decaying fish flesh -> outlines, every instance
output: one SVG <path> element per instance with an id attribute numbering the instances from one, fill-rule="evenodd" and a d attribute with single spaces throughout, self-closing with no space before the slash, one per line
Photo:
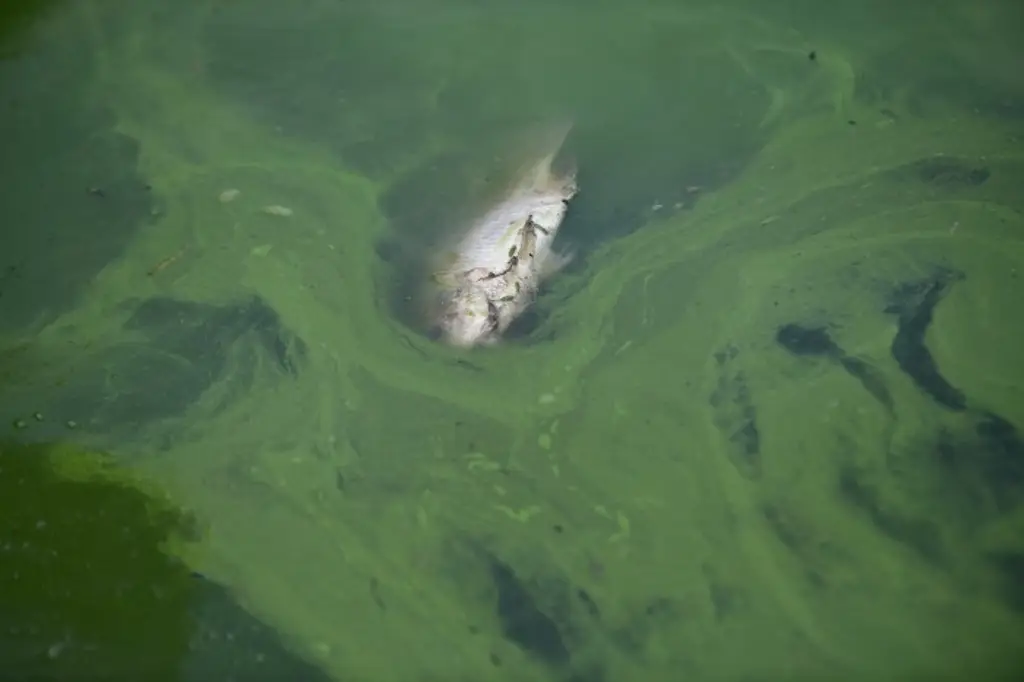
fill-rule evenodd
<path id="1" fill-rule="evenodd" d="M 514 320 L 531 305 L 543 280 L 568 263 L 572 256 L 554 252 L 552 245 L 570 202 L 577 192 L 575 168 L 560 174 L 553 172 L 552 164 L 571 126 L 564 125 L 552 134 L 546 154 L 527 171 L 503 197 L 465 230 L 459 233 L 434 268 L 435 322 L 444 341 L 459 348 L 496 343 Z"/>

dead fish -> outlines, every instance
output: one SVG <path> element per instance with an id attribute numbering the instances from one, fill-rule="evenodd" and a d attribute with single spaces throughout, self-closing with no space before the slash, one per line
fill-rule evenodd
<path id="1" fill-rule="evenodd" d="M 433 279 L 438 305 L 433 316 L 442 340 L 451 345 L 465 348 L 496 343 L 514 320 L 530 307 L 542 282 L 571 261 L 572 254 L 553 251 L 553 242 L 566 214 L 569 203 L 578 191 L 575 168 L 558 174 L 551 167 L 571 127 L 562 125 L 554 132 L 546 154 L 528 169 L 513 187 L 490 208 L 456 235 L 436 261 Z"/>

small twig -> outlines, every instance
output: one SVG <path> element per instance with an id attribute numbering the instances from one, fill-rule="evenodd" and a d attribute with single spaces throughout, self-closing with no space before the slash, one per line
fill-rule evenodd
<path id="1" fill-rule="evenodd" d="M 147 275 L 152 277 L 159 273 L 182 257 L 188 248 L 183 246 L 179 251 L 161 260 L 148 270 Z"/>

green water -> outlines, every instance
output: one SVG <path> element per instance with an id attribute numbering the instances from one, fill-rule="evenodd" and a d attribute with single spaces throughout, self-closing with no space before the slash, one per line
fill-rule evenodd
<path id="1" fill-rule="evenodd" d="M 28 5 L 4 20 L 0 53 L 0 206 L 0 428 L 19 453 L 66 441 L 101 451 L 195 520 L 186 543 L 163 543 L 161 551 L 218 585 L 301 659 L 335 680 L 1013 680 L 1024 660 L 1024 362 L 1021 358 L 1024 179 L 1024 10 L 1012 1 L 880 3 L 471 0 L 74 1 Z M 476 206 L 524 148 L 524 129 L 566 117 L 577 122 L 565 148 L 578 163 L 580 190 L 563 230 L 580 254 L 573 268 L 552 283 L 512 342 L 466 354 L 436 346 L 408 312 L 419 250 Z M 145 661 L 128 637 L 103 637 L 110 619 L 81 619 L 89 557 L 104 551 L 98 541 L 71 551 L 59 614 L 3 679 L 72 678 L 189 666 L 185 634 Z M 0 509 L 6 519 L 37 515 L 36 499 L 4 493 Z M 9 579 L 0 580 L 0 611 L 32 613 Z M 45 494 L 46 509 L 65 514 L 84 498 Z M 156 586 L 179 585 L 177 573 L 139 569 Z M 153 609 L 154 638 L 182 614 Z M 28 570 L 17 579 L 50 585 L 47 572 Z M 32 474 L 41 490 L 56 490 L 51 474 Z M 126 502 L 113 512 L 131 521 L 140 512 Z"/>
<path id="2" fill-rule="evenodd" d="M 102 457 L 63 446 L 54 450 L 38 447 L 18 448 L 5 444 L 0 447 L 0 467 L 5 515 L 2 522 L 5 561 L 0 586 L 2 592 L 4 636 L 0 648 L 4 658 L 4 679 L 23 679 L 25 669 L 39 664 L 32 658 L 48 659 L 50 671 L 58 679 L 70 678 L 75 669 L 80 634 L 88 633 L 87 638 L 95 648 L 90 661 L 93 674 L 129 674 L 150 663 L 174 672 L 188 645 L 190 628 L 188 606 L 197 585 L 186 570 L 163 550 L 163 543 L 188 536 L 188 520 L 158 496 L 135 489 L 131 481 L 118 480 L 116 472 Z M 45 641 L 44 652 L 36 647 Z"/>

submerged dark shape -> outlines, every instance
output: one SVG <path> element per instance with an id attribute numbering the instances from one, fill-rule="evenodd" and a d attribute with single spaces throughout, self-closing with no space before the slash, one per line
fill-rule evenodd
<path id="1" fill-rule="evenodd" d="M 986 556 L 991 565 L 995 568 L 1003 583 L 1003 593 L 1010 607 L 1019 612 L 1024 613 L 1024 552 L 1003 550 L 989 552 Z"/>
<path id="2" fill-rule="evenodd" d="M 749 479 L 758 479 L 762 472 L 760 431 L 758 427 L 757 415 L 745 374 L 734 362 L 739 352 L 735 346 L 729 345 L 716 353 L 714 357 L 718 366 L 719 377 L 715 388 L 708 400 L 714 411 L 714 423 L 726 440 L 730 461 L 739 473 Z"/>
<path id="3" fill-rule="evenodd" d="M 890 412 L 894 411 L 894 402 L 881 374 L 875 367 L 860 359 L 844 355 L 840 360 L 840 364 L 848 373 L 859 381 L 864 388 Z"/>
<path id="4" fill-rule="evenodd" d="M 261 298 L 254 296 L 238 302 L 220 305 L 162 297 L 148 299 L 139 304 L 125 328 L 143 331 L 167 351 L 197 360 L 206 357 L 223 364 L 223 357 L 210 357 L 223 354 L 229 344 L 248 334 L 271 354 L 280 369 L 295 376 L 298 371 L 298 364 L 305 355 L 305 344 L 284 328 L 276 311 Z"/>
<path id="5" fill-rule="evenodd" d="M 566 665 L 570 659 L 570 653 L 559 628 L 553 619 L 542 611 L 522 582 L 508 565 L 493 556 L 490 560 L 490 570 L 497 593 L 497 613 L 504 635 L 511 641 L 526 652 L 551 665 L 560 666 Z"/>
<path id="6" fill-rule="evenodd" d="M 910 518 L 892 509 L 883 503 L 878 494 L 862 477 L 861 473 L 850 466 L 844 466 L 839 477 L 839 492 L 846 501 L 866 514 L 876 528 L 891 539 L 907 546 L 933 565 L 943 565 L 945 557 L 945 551 L 940 533 L 934 522 Z"/>
<path id="7" fill-rule="evenodd" d="M 793 323 L 789 323 L 779 327 L 776 333 L 776 341 L 784 348 L 791 353 L 798 356 L 812 356 L 839 357 L 843 354 L 841 350 L 834 342 L 824 327 L 806 327 Z"/>
<path id="8" fill-rule="evenodd" d="M 537 310 L 542 307 L 539 302 L 535 307 L 528 310 L 522 315 L 512 322 L 507 331 L 505 337 L 510 340 L 523 340 L 532 339 L 536 341 L 553 341 L 556 335 L 553 330 L 543 337 L 537 335 L 544 321 L 542 314 Z"/>
<path id="9" fill-rule="evenodd" d="M 0 441 L 0 501 L 0 535 L 8 545 L 0 572 L 0 680 L 145 680 L 155 682 L 203 682 L 223 679 L 250 682 L 281 679 L 326 682 L 328 677 L 287 650 L 277 632 L 248 614 L 224 587 L 201 576 L 167 550 L 202 540 L 198 522 L 189 513 L 172 505 L 164 493 L 117 469 L 109 456 L 64 445 L 16 445 Z"/>
<path id="10" fill-rule="evenodd" d="M 282 324 L 276 312 L 260 297 L 218 304 L 158 297 L 122 303 L 126 318 L 122 330 L 85 339 L 85 343 L 58 354 L 46 348 L 27 347 L 0 354 L 0 376 L 10 379 L 0 386 L 0 408 L 13 417 L 25 419 L 20 412 L 26 404 L 47 418 L 34 420 L 22 434 L 33 441 L 66 437 L 68 423 L 98 446 L 111 447 L 116 440 L 139 438 L 143 429 L 156 429 L 147 435 L 166 448 L 180 435 L 183 425 L 173 421 L 198 408 L 206 418 L 224 408 L 260 381 L 281 381 L 300 373 L 307 353 L 305 343 Z"/>
<path id="11" fill-rule="evenodd" d="M 938 156 L 913 163 L 913 167 L 919 179 L 926 183 L 947 189 L 956 189 L 962 187 L 974 187 L 985 183 L 989 178 L 991 174 L 988 168 L 983 166 L 973 166 L 966 160 L 950 157 Z"/>
<path id="12" fill-rule="evenodd" d="M 894 292 L 885 311 L 898 316 L 898 329 L 891 346 L 891 352 L 898 365 L 920 389 L 940 404 L 954 411 L 964 411 L 967 406 L 964 394 L 949 383 L 940 373 L 933 357 L 925 344 L 925 336 L 933 317 L 935 308 L 948 291 L 953 282 L 963 278 L 962 274 L 947 270 L 942 270 L 933 277 L 923 281 L 905 283 Z"/>
<path id="13" fill-rule="evenodd" d="M 984 412 L 975 426 L 975 432 L 980 441 L 981 446 L 976 458 L 984 476 L 996 494 L 997 503 L 1006 510 L 1015 505 L 1024 491 L 1024 441 L 1014 425 L 1002 417 L 990 412 Z"/>
<path id="14" fill-rule="evenodd" d="M 925 344 L 926 332 L 933 319 L 934 311 L 953 283 L 963 279 L 964 274 L 943 268 L 929 279 L 904 284 L 895 291 L 885 312 L 898 314 L 898 330 L 892 344 L 891 353 L 901 368 L 926 395 L 945 408 L 975 417 L 974 436 L 970 443 L 957 446 L 947 444 L 940 449 L 940 460 L 956 475 L 963 475 L 968 466 L 983 480 L 993 493 L 998 507 L 1005 510 L 1017 504 L 1024 487 L 1024 440 L 1010 421 L 990 411 L 973 406 L 962 391 L 953 386 L 942 376 L 934 359 Z"/>
<path id="15" fill-rule="evenodd" d="M 877 369 L 865 361 L 848 355 L 831 337 L 825 327 L 807 327 L 794 323 L 788 323 L 779 327 L 776 333 L 776 342 L 795 356 L 809 357 L 822 357 L 838 363 L 846 372 L 858 380 L 864 388 L 890 412 L 894 410 L 894 403 L 882 376 Z"/>
<path id="16" fill-rule="evenodd" d="M 0 442 L 0 496 L 4 507 L 0 519 L 0 537 L 4 537 L 3 568 L 0 572 L 0 658 L 3 662 L 4 679 L 68 679 L 63 654 L 73 656 L 80 679 L 111 677 L 173 682 L 178 664 L 187 653 L 193 626 L 187 617 L 197 586 L 188 569 L 161 548 L 166 545 L 183 545 L 194 535 L 194 520 L 113 470 L 109 456 L 62 445 L 22 445 Z M 66 468 L 80 475 L 71 478 L 62 472 Z"/>
<path id="17" fill-rule="evenodd" d="M 80 415 L 92 414 L 92 422 L 102 428 L 143 425 L 154 420 L 177 416 L 194 404 L 215 382 L 228 380 L 233 390 L 224 395 L 229 399 L 251 384 L 263 363 L 260 358 L 269 358 L 273 366 L 286 375 L 297 375 L 306 351 L 304 342 L 283 326 L 276 312 L 262 298 L 254 297 L 221 305 L 162 297 L 156 297 L 134 304 L 135 310 L 125 324 L 125 329 L 142 334 L 145 344 L 116 345 L 108 350 L 109 358 L 102 374 L 115 373 L 114 390 L 101 405 L 80 405 L 76 411 Z M 93 386 L 89 392 L 94 402 L 97 388 Z"/>
<path id="18" fill-rule="evenodd" d="M 157 203 L 136 170 L 139 146 L 136 140 L 105 130 L 104 117 L 98 113 L 68 114 L 69 102 L 50 102 L 39 96 L 27 95 L 17 110 L 0 105 L 0 130 L 4 131 L 5 149 L 0 158 L 0 201 L 8 215 L 18 219 L 5 221 L 0 233 L 0 331 L 17 334 L 39 322 L 51 320 L 73 307 L 99 272 L 122 253 L 137 231 L 153 221 Z M 19 96 L 6 90 L 7 82 L 31 82 L 34 78 L 12 74 L 5 82 L 5 98 Z M 107 198 L 101 199 L 86 190 L 90 183 L 101 181 Z M 55 82 L 37 90 L 65 91 L 64 82 Z M 62 122 L 51 131 L 51 120 Z M 62 72 L 51 65 L 50 72 Z"/>

